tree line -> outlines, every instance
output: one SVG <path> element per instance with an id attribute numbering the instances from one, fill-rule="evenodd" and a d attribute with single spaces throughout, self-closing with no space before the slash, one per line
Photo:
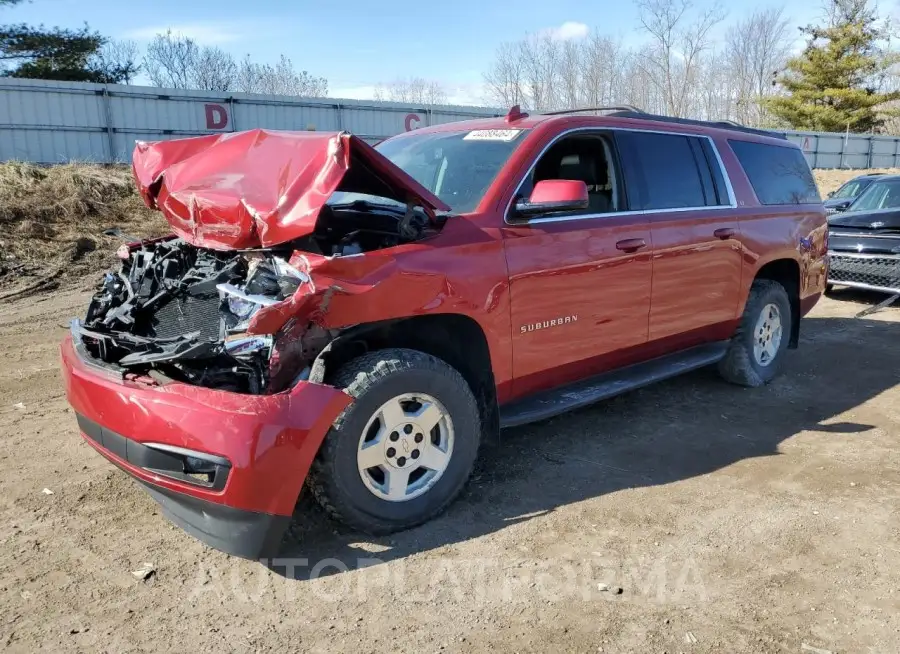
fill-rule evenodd
<path id="1" fill-rule="evenodd" d="M 732 120 L 750 126 L 809 130 L 867 132 L 882 130 L 898 131 L 895 102 L 899 97 L 898 53 L 893 50 L 891 22 L 880 17 L 868 0 L 827 0 L 821 24 L 799 27 L 806 42 L 801 53 L 791 54 L 795 34 L 781 8 L 760 8 L 734 22 L 717 41 L 713 35 L 726 16 L 720 5 L 698 11 L 690 0 L 636 0 L 644 44 L 627 48 L 619 38 L 596 30 L 579 40 L 560 40 L 554 33 L 531 34 L 518 41 L 501 45 L 484 75 L 488 103 L 501 106 L 521 105 L 536 111 L 627 104 L 654 113 L 710 120 Z"/>

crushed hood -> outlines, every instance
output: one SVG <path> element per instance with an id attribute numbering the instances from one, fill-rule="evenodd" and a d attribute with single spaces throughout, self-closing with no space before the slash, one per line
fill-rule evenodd
<path id="1" fill-rule="evenodd" d="M 140 193 L 148 207 L 161 211 L 177 235 L 194 245 L 214 249 L 238 249 L 274 246 L 312 233 L 321 210 L 333 193 L 338 191 L 371 194 L 421 206 L 430 211 L 448 211 L 450 207 L 365 142 L 349 133 L 291 132 L 256 129 L 248 131 L 158 142 L 137 142 L 133 156 L 133 169 Z"/>

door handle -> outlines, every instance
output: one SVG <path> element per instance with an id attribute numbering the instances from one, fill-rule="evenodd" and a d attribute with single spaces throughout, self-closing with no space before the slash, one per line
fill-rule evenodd
<path id="1" fill-rule="evenodd" d="M 646 241 L 642 238 L 632 238 L 623 240 L 616 242 L 616 249 L 627 252 L 633 252 L 645 247 L 646 247 Z"/>
<path id="2" fill-rule="evenodd" d="M 714 237 L 724 240 L 731 238 L 736 234 L 736 230 L 733 228 L 719 228 L 714 231 Z"/>

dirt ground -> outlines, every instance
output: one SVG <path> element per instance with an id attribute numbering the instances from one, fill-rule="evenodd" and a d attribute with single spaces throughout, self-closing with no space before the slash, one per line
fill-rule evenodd
<path id="1" fill-rule="evenodd" d="M 900 652 L 900 308 L 857 319 L 852 316 L 878 297 L 844 292 L 821 302 L 804 324 L 801 349 L 790 354 L 785 375 L 767 388 L 749 390 L 728 385 L 704 370 L 544 423 L 503 432 L 501 442 L 486 446 L 474 479 L 448 513 L 428 525 L 387 538 L 371 539 L 333 524 L 308 500 L 301 502 L 280 561 L 264 565 L 212 551 L 168 523 L 143 491 L 81 440 L 61 387 L 56 350 L 68 317 L 82 312 L 88 296 L 76 288 L 0 305 L 0 637 L 0 648 L 12 651 L 349 651 L 686 652 Z M 156 570 L 145 581 L 132 574 L 147 562 Z"/>

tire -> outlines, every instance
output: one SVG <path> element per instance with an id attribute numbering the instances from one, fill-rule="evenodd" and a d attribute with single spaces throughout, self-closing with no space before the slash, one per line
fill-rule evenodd
<path id="1" fill-rule="evenodd" d="M 757 387 L 772 381 L 780 372 L 787 347 L 790 340 L 792 325 L 791 305 L 785 288 L 779 282 L 762 279 L 753 282 L 739 326 L 732 339 L 725 357 L 718 364 L 719 373 L 726 380 L 735 384 L 751 387 Z M 780 314 L 781 334 L 776 348 L 770 340 L 770 353 L 768 359 L 761 362 L 755 351 L 755 340 L 761 336 L 757 331 L 763 311 L 774 305 Z"/>
<path id="2" fill-rule="evenodd" d="M 345 364 L 330 381 L 355 399 L 335 421 L 328 433 L 311 467 L 308 485 L 317 501 L 331 517 L 353 528 L 375 535 L 404 530 L 427 521 L 442 512 L 458 496 L 471 474 L 478 451 L 482 430 L 478 405 L 467 383 L 456 370 L 438 358 L 418 351 L 398 348 L 370 352 Z M 418 425 L 407 436 L 402 428 L 386 427 L 384 408 L 393 406 L 397 397 L 425 396 L 434 402 L 401 401 L 399 407 L 419 407 L 419 413 L 426 407 L 438 408 L 439 415 L 450 417 L 448 421 L 438 422 L 430 433 L 420 434 Z M 449 444 L 445 466 L 439 474 L 412 460 L 413 452 L 419 452 L 415 437 L 434 441 L 434 433 Z M 395 467 L 400 464 L 418 467 L 409 473 L 409 490 L 419 486 L 416 497 L 411 493 L 392 500 L 385 499 L 392 471 L 401 479 L 405 469 Z M 383 465 L 362 470 L 357 455 L 367 443 L 374 443 L 380 457 L 395 452 Z M 398 435 L 401 439 L 395 443 L 381 441 Z M 380 473 L 382 487 L 375 491 Z M 404 458 L 401 446 L 410 447 Z M 418 469 L 423 471 L 414 483 Z"/>

